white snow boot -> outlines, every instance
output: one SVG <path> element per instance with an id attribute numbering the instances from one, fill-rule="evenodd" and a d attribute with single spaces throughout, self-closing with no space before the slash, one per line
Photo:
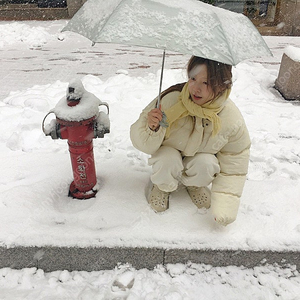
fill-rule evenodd
<path id="1" fill-rule="evenodd" d="M 187 191 L 194 204 L 200 209 L 202 208 L 206 208 L 206 209 L 210 208 L 211 202 L 211 194 L 210 190 L 206 187 L 187 186 Z"/>
<path id="2" fill-rule="evenodd" d="M 158 185 L 153 185 L 148 198 L 148 202 L 153 210 L 156 212 L 162 212 L 168 209 L 169 207 L 169 197 L 170 193 L 168 192 L 161 191 L 157 186 Z"/>

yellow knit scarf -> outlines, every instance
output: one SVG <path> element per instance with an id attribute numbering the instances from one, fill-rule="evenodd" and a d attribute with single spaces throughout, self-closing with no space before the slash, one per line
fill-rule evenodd
<path id="1" fill-rule="evenodd" d="M 179 96 L 177 103 L 165 111 L 165 114 L 167 118 L 168 125 L 166 132 L 166 137 L 169 137 L 170 133 L 170 128 L 174 122 L 189 115 L 210 120 L 213 125 L 213 136 L 217 134 L 221 127 L 221 122 L 220 118 L 218 114 L 222 109 L 226 101 L 229 96 L 231 89 L 227 89 L 220 95 L 216 98 L 200 106 L 195 103 L 191 100 L 190 95 L 188 88 L 188 83 L 186 83 L 183 88 Z"/>

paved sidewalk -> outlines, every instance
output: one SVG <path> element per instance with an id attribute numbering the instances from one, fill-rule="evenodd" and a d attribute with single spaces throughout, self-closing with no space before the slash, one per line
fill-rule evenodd
<path id="1" fill-rule="evenodd" d="M 156 73 L 160 68 L 162 60 L 162 51 L 155 49 L 135 48 L 123 45 L 103 45 L 97 44 L 92 47 L 91 41 L 81 39 L 76 43 L 72 40 L 74 44 L 74 50 L 70 53 L 68 41 L 55 41 L 40 47 L 25 48 L 21 51 L 17 51 L 13 48 L 4 51 L 0 49 L 0 62 L 1 66 L 0 71 L 0 100 L 3 100 L 12 91 L 24 90 L 35 85 L 46 85 L 57 81 L 68 82 L 72 79 L 78 76 L 83 77 L 88 74 L 96 76 L 104 81 L 120 72 L 127 70 L 130 76 L 144 76 L 149 73 Z M 185 65 L 189 57 L 183 55 L 172 53 L 167 53 L 165 67 L 169 69 L 182 69 Z"/>
<path id="2" fill-rule="evenodd" d="M 158 49 L 136 47 L 132 47 L 124 45 L 102 44 L 97 44 L 93 47 L 90 41 L 72 33 L 72 39 L 67 35 L 58 33 L 57 38 L 44 45 L 38 43 L 35 45 L 23 45 L 21 49 L 15 49 L 16 45 L 6 46 L 4 50 L 0 47 L 0 62 L 1 66 L 0 71 L 0 101 L 8 96 L 10 92 L 22 90 L 29 88 L 35 85 L 43 85 L 52 83 L 58 80 L 67 82 L 77 76 L 94 75 L 104 81 L 121 71 L 126 70 L 130 76 L 136 77 L 141 75 L 143 77 L 150 73 L 156 74 L 161 68 L 162 58 L 162 51 Z M 288 44 L 300 47 L 300 39 L 296 37 L 271 37 L 273 42 L 269 46 L 274 56 L 262 61 L 254 58 L 253 62 L 258 62 L 269 68 L 279 69 L 282 54 L 283 50 Z M 176 53 L 166 52 L 165 69 L 181 69 L 185 67 L 190 56 Z M 61 27 L 61 23 L 52 23 L 53 31 L 57 27 L 58 32 Z M 70 43 L 72 43 L 73 49 L 70 53 Z"/>

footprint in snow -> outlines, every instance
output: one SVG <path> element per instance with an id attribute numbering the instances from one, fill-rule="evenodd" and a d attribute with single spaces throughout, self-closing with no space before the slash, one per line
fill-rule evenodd
<path id="1" fill-rule="evenodd" d="M 134 284 L 135 277 L 135 273 L 133 269 L 129 268 L 126 269 L 120 270 L 115 277 L 113 281 L 110 290 L 111 288 L 111 294 L 113 297 L 113 299 L 119 299 L 126 300 Z"/>

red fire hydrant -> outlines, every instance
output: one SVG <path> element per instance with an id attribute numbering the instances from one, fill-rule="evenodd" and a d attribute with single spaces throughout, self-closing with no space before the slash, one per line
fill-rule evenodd
<path id="1" fill-rule="evenodd" d="M 69 196 L 79 199 L 88 199 L 95 196 L 98 190 L 93 150 L 93 138 L 103 138 L 105 134 L 110 132 L 110 124 L 108 116 L 109 112 L 108 104 L 100 101 L 95 95 L 85 90 L 80 80 L 75 80 L 69 84 L 67 91 L 67 96 L 61 99 L 58 103 L 55 108 L 50 111 L 45 117 L 42 124 L 42 129 L 46 136 L 50 136 L 54 139 L 67 139 L 68 143 L 74 179 L 69 188 Z M 44 126 L 45 120 L 50 113 L 56 114 L 56 119 L 51 122 L 48 126 Z M 107 114 L 98 110 L 101 105 L 107 106 Z"/>

